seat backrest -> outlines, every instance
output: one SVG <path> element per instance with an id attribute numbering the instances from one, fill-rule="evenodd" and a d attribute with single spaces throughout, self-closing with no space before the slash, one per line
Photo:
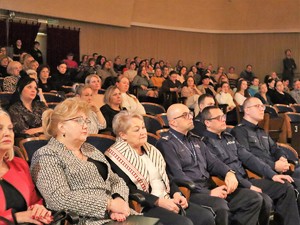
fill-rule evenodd
<path id="1" fill-rule="evenodd" d="M 288 113 L 284 114 L 288 116 L 289 120 L 291 123 L 295 123 L 300 122 L 300 113 L 286 112 Z"/>
<path id="2" fill-rule="evenodd" d="M 13 92 L 0 92 L 0 104 L 2 108 L 7 109 L 9 105 Z"/>
<path id="3" fill-rule="evenodd" d="M 289 105 L 279 104 L 275 104 L 274 106 L 277 110 L 278 113 L 280 113 L 293 112 L 293 110 Z"/>
<path id="4" fill-rule="evenodd" d="M 167 114 L 165 113 L 159 113 L 161 114 L 157 114 L 156 116 L 162 123 L 164 128 L 169 128 L 169 122 L 167 118 Z"/>
<path id="5" fill-rule="evenodd" d="M 59 95 L 59 94 L 52 93 L 48 92 L 43 92 L 44 97 L 47 102 L 62 102 L 64 99 L 64 97 Z"/>
<path id="6" fill-rule="evenodd" d="M 154 146 L 155 146 L 157 142 L 159 139 L 160 138 L 156 135 L 152 133 L 149 133 L 148 131 L 147 135 L 148 139 L 147 140 L 148 143 Z"/>
<path id="7" fill-rule="evenodd" d="M 44 146 L 48 143 L 49 140 L 45 138 L 35 137 L 31 137 L 33 138 L 27 138 L 20 141 L 19 146 L 23 152 L 24 153 L 26 153 L 25 157 L 28 162 L 30 163 L 33 155 L 38 149 Z"/>
<path id="8" fill-rule="evenodd" d="M 160 138 L 162 134 L 168 131 L 170 129 L 166 128 L 164 128 L 156 131 L 156 135 Z"/>
<path id="9" fill-rule="evenodd" d="M 163 127 L 163 125 L 160 120 L 157 119 L 157 117 L 149 115 L 143 115 L 145 126 L 147 130 L 147 132 L 151 133 L 156 134 L 156 131 L 162 129 Z"/>
<path id="10" fill-rule="evenodd" d="M 273 106 L 267 105 L 266 106 L 265 113 L 266 113 L 270 114 L 270 118 L 274 118 L 278 117 L 278 115 L 277 108 L 276 110 Z"/>
<path id="11" fill-rule="evenodd" d="M 103 153 L 111 146 L 115 143 L 115 137 L 111 136 L 112 135 L 102 134 L 93 134 L 88 136 L 86 142 L 92 145 Z"/>
<path id="12" fill-rule="evenodd" d="M 163 113 L 167 112 L 163 109 L 165 108 L 160 105 L 155 103 L 149 102 L 141 102 L 141 103 L 145 109 L 145 110 L 147 114 L 155 116 L 155 115 Z"/>
<path id="13" fill-rule="evenodd" d="M 294 104 L 290 106 L 293 108 L 294 112 L 300 113 L 300 104 Z"/>

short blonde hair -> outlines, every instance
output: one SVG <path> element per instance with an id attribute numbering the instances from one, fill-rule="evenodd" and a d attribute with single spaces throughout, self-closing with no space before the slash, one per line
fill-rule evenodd
<path id="1" fill-rule="evenodd" d="M 99 79 L 99 80 L 102 85 L 102 80 L 101 79 L 98 75 L 94 74 L 92 74 L 88 75 L 85 79 L 85 84 L 90 84 L 92 78 L 94 77 L 98 79 Z"/>
<path id="2" fill-rule="evenodd" d="M 75 89 L 75 95 L 81 96 L 83 91 L 87 89 L 91 89 L 92 88 L 88 85 L 80 84 L 78 84 Z"/>
<path id="3" fill-rule="evenodd" d="M 83 112 L 87 115 L 89 114 L 91 109 L 90 108 L 88 103 L 78 99 L 79 98 L 68 98 L 62 102 L 57 105 L 54 109 L 49 109 L 45 111 L 44 112 L 42 116 L 42 124 L 43 130 L 45 135 L 49 137 L 56 137 L 58 133 L 58 124 L 63 121 L 76 116 L 79 112 Z"/>
<path id="4" fill-rule="evenodd" d="M 112 123 L 112 125 L 113 131 L 116 136 L 119 137 L 121 132 L 126 133 L 128 129 L 129 129 L 131 124 L 131 120 L 134 118 L 141 119 L 139 120 L 144 121 L 142 116 L 140 114 L 129 112 L 125 110 L 124 110 L 115 115 Z"/>
<path id="5" fill-rule="evenodd" d="M 105 104 L 109 104 L 110 103 L 110 99 L 113 93 L 116 89 L 120 89 L 115 85 L 113 86 L 109 86 L 111 87 L 107 88 L 104 94 L 104 102 Z"/>
<path id="6" fill-rule="evenodd" d="M 14 148 L 12 147 L 13 148 L 9 150 L 4 156 L 4 158 L 10 161 L 14 158 Z M 5 111 L 1 108 L 0 109 L 0 116 L 4 115 L 7 116 L 11 121 L 10 115 Z"/>
<path id="7" fill-rule="evenodd" d="M 8 64 L 7 69 L 7 73 L 11 75 L 12 75 L 13 71 L 14 68 L 18 67 L 22 67 L 21 63 L 17 61 L 12 61 Z"/>

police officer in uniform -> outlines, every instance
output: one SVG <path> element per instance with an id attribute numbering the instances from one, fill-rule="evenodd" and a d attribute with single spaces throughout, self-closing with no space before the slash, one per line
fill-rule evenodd
<path id="1" fill-rule="evenodd" d="M 213 155 L 221 160 L 236 172 L 239 183 L 242 187 L 248 188 L 257 192 L 267 194 L 273 201 L 275 205 L 275 211 L 278 215 L 278 220 L 280 220 L 280 224 L 289 225 L 296 224 L 300 224 L 299 216 L 295 192 L 293 187 L 290 183 L 294 181 L 289 175 L 277 175 L 270 167 L 270 166 L 261 161 L 239 144 L 231 134 L 224 132 L 226 128 L 226 117 L 220 109 L 214 106 L 209 106 L 202 111 L 202 118 L 207 129 L 204 134 L 203 140 Z M 242 165 L 245 166 L 254 172 L 268 179 L 250 179 L 248 178 L 245 170 Z M 269 198 L 265 195 L 263 195 L 265 207 L 267 210 L 269 207 Z"/>
<path id="2" fill-rule="evenodd" d="M 235 136 L 236 140 L 250 152 L 266 163 L 275 171 L 279 173 L 283 173 L 288 171 L 292 173 L 289 169 L 290 166 L 287 159 L 288 157 L 286 153 L 278 146 L 264 130 L 257 125 L 259 121 L 263 120 L 265 107 L 259 99 L 254 97 L 251 97 L 246 99 L 243 105 L 244 113 L 243 120 L 230 132 Z M 293 174 L 293 178 L 298 177 L 300 176 Z"/>
<path id="3" fill-rule="evenodd" d="M 202 136 L 204 131 L 206 130 L 205 126 L 202 121 L 202 118 L 201 113 L 205 107 L 206 108 L 207 106 L 211 106 L 215 105 L 215 101 L 212 95 L 208 94 L 202 94 L 198 99 L 199 113 L 194 119 L 194 128 L 190 131 L 194 134 L 199 135 L 197 136 Z"/>
<path id="4" fill-rule="evenodd" d="M 169 131 L 162 135 L 161 139 L 157 143 L 157 148 L 161 150 L 167 164 L 167 171 L 171 181 L 175 179 L 182 179 L 194 182 L 196 187 L 191 194 L 190 201 L 194 203 L 211 207 L 216 214 L 215 220 L 217 225 L 237 224 L 250 225 L 256 225 L 258 220 L 259 215 L 263 199 L 258 193 L 244 188 L 237 188 L 238 184 L 235 174 L 235 172 L 217 158 L 212 156 L 208 149 L 200 139 L 199 136 L 192 135 L 189 131 L 193 128 L 193 120 L 188 108 L 182 104 L 173 104 L 168 108 L 167 115 L 170 127 Z M 210 180 L 210 173 L 225 178 L 225 185 L 218 187 L 212 186 Z"/>

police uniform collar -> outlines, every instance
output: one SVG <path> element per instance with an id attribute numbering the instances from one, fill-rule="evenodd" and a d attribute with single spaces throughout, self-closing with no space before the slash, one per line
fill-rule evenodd
<path id="1" fill-rule="evenodd" d="M 194 119 L 194 121 L 197 121 L 202 122 L 202 116 L 200 111 L 199 113 Z"/>
<path id="2" fill-rule="evenodd" d="M 257 124 L 254 124 L 244 119 L 242 119 L 241 124 L 245 125 L 245 126 L 249 127 L 254 130 L 261 129 Z"/>
<path id="3" fill-rule="evenodd" d="M 204 136 L 205 136 L 209 138 L 216 139 L 221 139 L 221 137 L 217 134 L 207 130 L 205 130 L 204 133 L 203 137 Z M 222 134 L 221 135 L 222 137 Z"/>
<path id="4" fill-rule="evenodd" d="M 178 139 L 179 137 L 179 140 L 183 141 L 187 139 L 190 135 L 188 131 L 188 133 L 189 134 L 185 135 L 171 128 L 170 127 L 169 132 L 170 132 L 176 136 Z"/>

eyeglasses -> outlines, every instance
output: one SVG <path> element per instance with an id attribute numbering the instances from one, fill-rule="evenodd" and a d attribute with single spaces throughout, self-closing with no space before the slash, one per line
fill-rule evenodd
<path id="1" fill-rule="evenodd" d="M 180 118 L 188 119 L 193 118 L 193 112 L 184 112 L 183 114 L 177 117 L 173 118 L 173 120 Z"/>
<path id="2" fill-rule="evenodd" d="M 83 127 L 85 125 L 83 124 L 89 125 L 91 122 L 91 120 L 87 118 L 85 119 L 81 116 L 82 117 L 77 117 L 65 120 L 63 121 L 74 121 Z"/>
<path id="3" fill-rule="evenodd" d="M 266 106 L 262 104 L 255 104 L 257 105 L 248 106 L 247 108 L 255 107 L 259 109 L 264 110 L 266 109 Z"/>
<path id="4" fill-rule="evenodd" d="M 226 121 L 226 116 L 227 118 L 226 114 L 222 114 L 224 115 L 220 115 L 212 118 L 206 119 L 209 120 L 215 120 L 222 121 Z"/>

